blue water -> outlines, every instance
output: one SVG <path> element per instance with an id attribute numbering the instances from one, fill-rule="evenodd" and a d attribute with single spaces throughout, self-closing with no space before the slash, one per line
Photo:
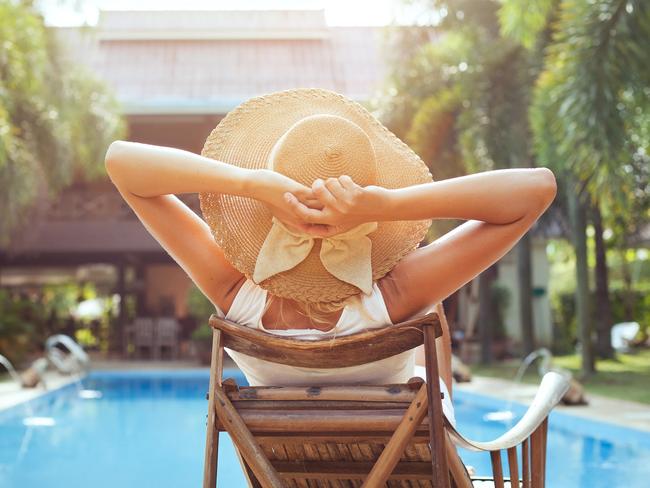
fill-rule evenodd
<path id="1" fill-rule="evenodd" d="M 62 487 L 145 487 L 170 488 L 200 486 L 202 477 L 208 378 L 207 370 L 93 373 L 83 381 L 84 388 L 102 391 L 102 399 L 80 399 L 74 384 L 30 402 L 36 416 L 52 418 L 53 426 L 23 426 L 24 405 L 0 412 L 0 488 Z M 650 478 L 650 434 L 553 412 L 549 423 L 547 487 L 646 487 Z M 457 419 L 461 432 L 471 438 L 484 441 L 496 437 L 508 429 L 507 423 L 482 420 L 485 414 L 504 408 L 504 402 L 482 396 L 456 391 L 454 399 Z M 246 486 L 228 436 L 222 433 L 219 448 L 219 487 L 234 488 Z M 478 474 L 488 474 L 490 470 L 489 454 L 460 451 L 464 461 L 476 468 Z M 227 372 L 243 384 L 243 379 L 238 372 Z M 523 414 L 524 407 L 515 405 L 517 415 Z"/>

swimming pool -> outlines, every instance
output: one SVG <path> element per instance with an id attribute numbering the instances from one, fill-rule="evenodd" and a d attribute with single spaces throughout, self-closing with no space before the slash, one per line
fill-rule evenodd
<path id="1" fill-rule="evenodd" d="M 0 488 L 55 488 L 89 486 L 98 487 L 197 487 L 201 485 L 207 401 L 208 370 L 177 371 L 95 372 L 84 379 L 82 387 L 102 392 L 101 399 L 79 398 L 77 385 L 69 385 L 30 402 L 33 415 L 40 418 L 34 425 L 24 426 L 25 405 L 0 412 Z M 548 446 L 549 450 L 547 478 L 549 487 L 646 487 L 650 478 L 650 434 L 553 412 L 550 419 Z M 457 421 L 462 433 L 477 440 L 494 438 L 506 430 L 506 423 L 483 421 L 484 414 L 504 408 L 504 402 L 478 395 L 457 391 L 454 400 Z M 226 434 L 221 434 L 219 450 L 219 487 L 235 488 L 246 486 L 231 444 Z M 461 456 L 481 474 L 489 473 L 489 455 L 462 451 Z M 526 408 L 515 404 L 515 413 L 520 416 Z M 227 372 L 241 383 L 243 379 L 238 372 Z"/>

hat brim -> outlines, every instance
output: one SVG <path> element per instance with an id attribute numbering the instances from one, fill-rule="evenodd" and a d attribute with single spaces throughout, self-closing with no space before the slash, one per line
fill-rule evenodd
<path id="1" fill-rule="evenodd" d="M 206 157 L 253 170 L 266 168 L 269 154 L 275 143 L 294 123 L 307 116 L 318 114 L 330 114 L 348 118 L 364 130 L 370 139 L 375 151 L 378 179 L 377 185 L 387 188 L 398 188 L 430 182 L 432 177 L 426 165 L 410 148 L 385 127 L 361 105 L 330 90 L 308 88 L 282 91 L 250 99 L 229 112 L 208 137 L 201 154 Z M 202 213 L 218 244 L 231 264 L 248 278 L 252 278 L 258 253 L 272 225 L 272 215 L 263 203 L 255 199 L 202 191 L 199 196 Z M 260 285 L 274 295 L 309 303 L 324 303 L 339 302 L 360 293 L 359 289 L 334 277 L 323 266 L 318 256 L 321 240 L 317 240 L 313 250 L 305 260 L 294 268 L 263 281 Z M 377 230 L 368 236 L 372 242 L 372 274 L 375 281 L 386 275 L 404 255 L 415 249 L 425 236 L 431 220 L 419 221 L 380 221 Z"/>

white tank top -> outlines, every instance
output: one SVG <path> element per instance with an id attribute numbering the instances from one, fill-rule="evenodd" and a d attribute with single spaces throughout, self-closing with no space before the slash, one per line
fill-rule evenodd
<path id="1" fill-rule="evenodd" d="M 415 349 L 385 359 L 357 366 L 338 368 L 305 368 L 274 363 L 260 359 L 225 348 L 227 352 L 241 370 L 251 386 L 273 385 L 278 386 L 302 386 L 336 384 L 383 384 L 404 383 L 414 376 L 423 376 L 424 368 L 415 368 Z M 379 287 L 374 282 L 372 294 L 368 295 L 360 294 L 350 303 L 345 306 L 336 325 L 329 331 L 314 329 L 266 330 L 263 325 L 262 320 L 268 292 L 257 285 L 251 280 L 247 279 L 238 292 L 227 314 L 216 308 L 216 315 L 236 323 L 276 335 L 289 336 L 302 340 L 314 340 L 349 335 L 369 329 L 381 328 L 392 324 Z M 443 412 L 454 426 L 455 422 L 453 407 L 445 384 L 440 377 L 440 387 L 444 394 L 443 405 Z"/>

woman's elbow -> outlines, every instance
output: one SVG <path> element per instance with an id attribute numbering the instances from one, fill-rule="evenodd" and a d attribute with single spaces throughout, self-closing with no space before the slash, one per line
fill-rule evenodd
<path id="1" fill-rule="evenodd" d="M 542 207 L 542 212 L 548 208 L 555 198 L 557 193 L 557 182 L 554 174 L 548 167 L 535 168 L 539 176 L 539 182 L 537 186 L 537 193 L 540 198 L 540 200 Z"/>
<path id="2" fill-rule="evenodd" d="M 128 142 L 117 140 L 111 143 L 108 148 L 105 157 L 105 167 L 109 176 L 113 179 L 119 174 L 124 161 L 125 146 L 127 146 Z"/>

